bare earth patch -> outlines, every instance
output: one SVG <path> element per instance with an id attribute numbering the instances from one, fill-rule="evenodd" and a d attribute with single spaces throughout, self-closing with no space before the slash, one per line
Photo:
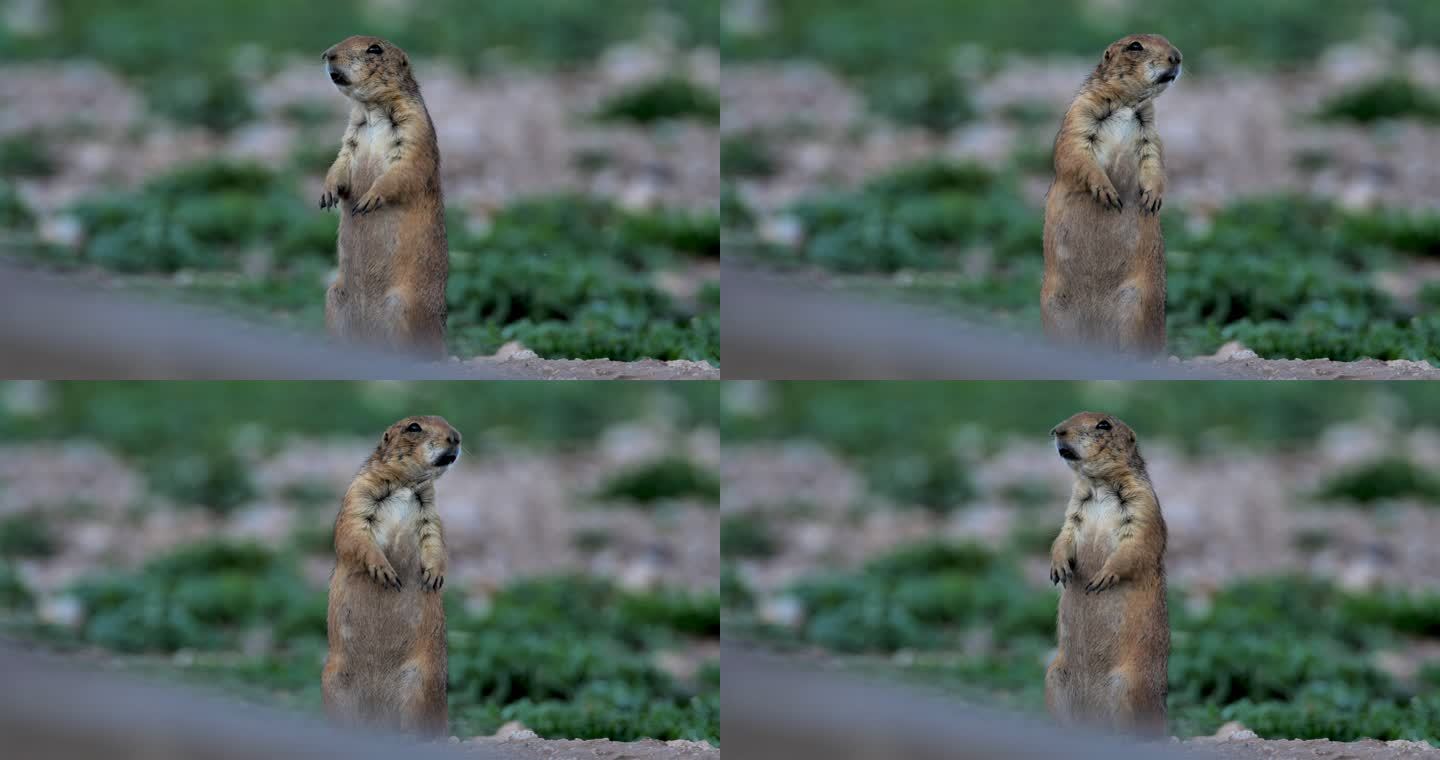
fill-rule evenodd
<path id="1" fill-rule="evenodd" d="M 1183 360 L 1172 356 L 1169 362 L 1209 373 L 1217 373 L 1231 379 L 1324 380 L 1440 380 L 1440 370 L 1425 361 L 1364 359 L 1346 362 L 1327 359 L 1264 359 L 1234 341 L 1221 347 L 1214 355 Z"/>
<path id="2" fill-rule="evenodd" d="M 1367 739 L 1351 742 L 1335 742 L 1327 739 L 1309 740 L 1278 740 L 1257 738 L 1248 730 L 1232 735 L 1229 728 L 1223 728 L 1217 736 L 1191 739 L 1183 743 L 1184 748 L 1196 750 L 1197 757 L 1242 760 L 1313 760 L 1317 758 L 1331 758 L 1335 760 L 1359 760 L 1440 757 L 1440 751 L 1425 742 L 1400 740 L 1384 741 Z"/>
<path id="3" fill-rule="evenodd" d="M 535 738 L 525 739 L 501 739 L 490 737 L 478 737 L 462 743 L 462 748 L 470 747 L 489 750 L 500 749 L 513 754 L 515 760 L 676 760 L 683 759 L 720 760 L 721 751 L 707 743 L 678 740 L 667 742 L 648 740 L 633 742 L 614 742 L 606 740 L 547 740 Z"/>
<path id="4" fill-rule="evenodd" d="M 652 359 L 624 362 L 607 359 L 545 359 L 517 345 L 510 345 L 493 356 L 470 359 L 460 364 L 463 369 L 471 369 L 488 378 L 498 374 L 516 379 L 577 380 L 720 380 L 720 369 L 706 362 L 681 360 L 664 361 Z"/>
<path id="5" fill-rule="evenodd" d="M 1427 363 L 1402 360 L 1387 361 L 1368 359 L 1349 362 L 1338 362 L 1327 359 L 1295 360 L 1283 359 L 1264 359 L 1256 357 L 1247 359 L 1215 363 L 1204 360 L 1188 360 L 1185 365 L 1220 373 L 1231 379 L 1322 380 L 1440 380 L 1440 371 Z"/>

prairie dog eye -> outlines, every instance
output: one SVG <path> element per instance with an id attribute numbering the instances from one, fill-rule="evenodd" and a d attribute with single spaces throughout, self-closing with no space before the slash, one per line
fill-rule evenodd
<path id="1" fill-rule="evenodd" d="M 1134 51 L 1136 52 L 1145 50 L 1143 46 L 1140 42 L 1136 41 L 1131 43 L 1126 49 L 1129 51 Z"/>
<path id="2" fill-rule="evenodd" d="M 367 53 L 374 55 L 379 55 L 383 53 L 383 49 L 379 44 L 374 44 L 367 49 Z"/>
<path id="3" fill-rule="evenodd" d="M 417 423 L 412 423 L 406 428 L 406 432 L 416 433 L 418 432 L 422 432 L 421 426 Z"/>
<path id="4" fill-rule="evenodd" d="M 1101 430 L 1111 430 L 1112 428 L 1111 424 L 1106 420 L 1101 420 L 1096 424 L 1096 429 Z"/>

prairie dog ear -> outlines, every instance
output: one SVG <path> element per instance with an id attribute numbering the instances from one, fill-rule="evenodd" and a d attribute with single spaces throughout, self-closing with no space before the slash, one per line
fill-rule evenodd
<path id="1" fill-rule="evenodd" d="M 1103 60 L 1107 63 L 1110 62 L 1113 56 L 1113 48 L 1107 48 L 1103 56 Z"/>
<path id="2" fill-rule="evenodd" d="M 388 445 L 391 437 L 391 433 L 388 429 L 382 437 L 382 443 Z"/>

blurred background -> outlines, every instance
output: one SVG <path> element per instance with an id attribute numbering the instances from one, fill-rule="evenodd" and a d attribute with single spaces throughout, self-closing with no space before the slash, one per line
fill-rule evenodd
<path id="1" fill-rule="evenodd" d="M 30 265 L 65 271 L 143 297 L 202 305 L 302 331 L 323 330 L 323 290 L 334 270 L 337 216 L 317 208 L 321 182 L 339 147 L 349 105 L 324 76 L 319 53 L 349 35 L 385 36 L 409 52 L 440 140 L 451 252 L 449 349 L 464 359 L 527 348 L 546 358 L 692 360 L 718 365 L 718 0 L 528 1 L 339 0 L 321 7 L 274 0 L 193 3 L 185 0 L 0 0 L 0 254 Z"/>
<path id="2" fill-rule="evenodd" d="M 727 260 L 777 269 L 843 293 L 923 304 L 981 322 L 1038 334 L 1044 196 L 1052 178 L 1052 145 L 1062 114 L 1108 43 L 1132 32 L 1162 33 L 1185 53 L 1185 75 L 1155 105 L 1167 156 L 1168 191 L 1163 218 L 1168 247 L 1170 352 L 1183 358 L 1234 352 L 1237 343 L 1269 359 L 1440 360 L 1440 290 L 1434 256 L 1440 248 L 1440 168 L 1426 158 L 1440 148 L 1440 7 L 1424 0 L 1303 0 L 1187 2 L 1180 0 L 854 0 L 728 0 L 722 15 L 722 216 Z"/>
<path id="3" fill-rule="evenodd" d="M 826 669 L 941 690 L 978 705 L 997 705 L 1043 717 L 1043 672 L 1054 651 L 1058 590 L 1048 581 L 1049 547 L 1061 525 L 1073 476 L 1047 436 L 1051 427 L 1081 409 L 1115 414 L 1135 429 L 1169 527 L 1167 562 L 1173 635 L 1170 665 L 1170 730 L 1182 738 L 1211 735 L 1233 720 L 1269 739 L 1440 739 L 1440 476 L 1440 391 L 1430 384 L 1221 383 L 790 383 L 730 382 L 723 389 L 722 599 L 725 640 L 779 650 Z"/>
<path id="4" fill-rule="evenodd" d="M 450 561 L 445 593 L 449 636 L 451 733 L 464 738 L 525 727 L 547 738 L 697 740 L 718 744 L 719 728 L 719 389 L 716 384 L 364 383 L 11 383 L 0 388 L 0 637 L 39 650 L 60 651 L 86 664 L 197 686 L 307 715 L 320 715 L 320 670 L 326 650 L 326 589 L 334 563 L 332 528 L 345 489 L 390 422 L 412 414 L 439 414 L 462 432 L 466 452 L 436 487 Z"/>

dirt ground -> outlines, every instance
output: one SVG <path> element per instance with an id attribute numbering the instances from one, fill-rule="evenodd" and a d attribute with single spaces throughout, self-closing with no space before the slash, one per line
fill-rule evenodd
<path id="1" fill-rule="evenodd" d="M 512 738 L 478 737 L 461 743 L 461 748 L 500 748 L 513 754 L 516 760 L 671 760 L 688 759 L 719 760 L 722 752 L 708 743 L 680 740 L 665 742 L 650 740 L 623 743 L 604 740 L 547 740 L 535 738 Z"/>
<path id="2" fill-rule="evenodd" d="M 706 362 L 680 360 L 666 361 L 649 359 L 627 362 L 619 362 L 606 359 L 584 360 L 531 358 L 499 359 L 484 357 L 465 362 L 465 366 L 484 371 L 483 376 L 490 379 L 496 372 L 518 380 L 720 380 L 720 370 Z"/>
<path id="3" fill-rule="evenodd" d="M 1253 738 L 1244 740 L 1217 741 L 1203 739 L 1187 741 L 1184 747 L 1200 750 L 1198 757 L 1234 760 L 1311 760 L 1328 758 L 1334 760 L 1385 760 L 1420 757 L 1440 757 L 1440 751 L 1423 742 L 1363 740 L 1354 742 L 1335 742 L 1328 740 L 1269 740 Z"/>
<path id="4" fill-rule="evenodd" d="M 1235 342 L 1224 345 L 1212 356 L 1183 360 L 1171 356 L 1170 363 L 1218 374 L 1233 379 L 1325 380 L 1440 380 L 1440 370 L 1424 361 L 1362 359 L 1357 361 L 1342 362 L 1325 359 L 1293 360 L 1260 358 L 1253 352 Z"/>
<path id="5" fill-rule="evenodd" d="M 1440 750 L 1422 741 L 1395 740 L 1386 742 L 1370 739 L 1348 742 L 1336 742 L 1325 739 L 1313 740 L 1278 740 L 1260 739 L 1237 723 L 1228 723 L 1212 737 L 1195 738 L 1182 743 L 1186 749 L 1194 750 L 1197 757 L 1231 760 L 1312 760 L 1316 758 L 1329 758 L 1333 760 L 1370 760 L 1424 757 L 1440 757 Z"/>
<path id="6" fill-rule="evenodd" d="M 1427 363 L 1401 360 L 1385 361 L 1370 359 L 1348 362 L 1338 362 L 1325 359 L 1301 360 L 1252 358 L 1215 363 L 1203 360 L 1188 360 L 1183 364 L 1219 373 L 1230 379 L 1303 380 L 1440 380 L 1440 371 Z"/>
<path id="7" fill-rule="evenodd" d="M 499 374 L 517 379 L 574 380 L 720 380 L 720 369 L 706 362 L 681 360 L 664 361 L 651 359 L 623 362 L 606 359 L 581 360 L 540 358 L 534 352 L 514 343 L 506 345 L 494 355 L 462 361 L 456 357 L 450 361 L 460 363 L 463 369 L 473 369 L 487 378 Z"/>

